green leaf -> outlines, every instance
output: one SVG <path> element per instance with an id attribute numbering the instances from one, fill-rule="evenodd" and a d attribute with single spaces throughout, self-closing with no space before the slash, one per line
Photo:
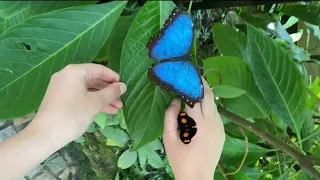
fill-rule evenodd
<path id="1" fill-rule="evenodd" d="M 267 117 L 270 113 L 270 108 L 258 89 L 253 77 L 252 73 L 249 67 L 245 61 L 239 59 L 234 57 L 223 56 L 221 57 L 216 57 L 205 59 L 203 63 L 204 65 L 204 69 L 207 80 L 213 87 L 220 84 L 220 80 L 222 85 L 228 85 L 242 89 L 248 91 L 243 95 L 233 99 L 225 99 L 224 104 L 229 110 L 241 116 L 246 118 L 250 118 Z"/>
<path id="2" fill-rule="evenodd" d="M 160 156 L 155 151 L 151 150 L 150 152 L 149 150 L 148 158 L 148 162 L 152 167 L 157 168 L 161 168 L 165 165 L 164 164 Z"/>
<path id="3" fill-rule="evenodd" d="M 30 9 L 28 5 L 28 2 L 18 1 L 19 2 L 7 1 L 0 1 L 0 34 L 1 34 L 10 27 L 12 26 L 20 23 L 27 19 L 30 15 Z"/>
<path id="4" fill-rule="evenodd" d="M 93 133 L 95 130 L 95 124 L 93 123 L 91 123 L 86 132 L 91 133 Z"/>
<path id="5" fill-rule="evenodd" d="M 124 151 L 121 155 L 118 160 L 118 167 L 122 169 L 126 169 L 133 165 L 134 163 L 137 159 L 137 152 L 132 152 L 128 149 L 129 150 Z"/>
<path id="6" fill-rule="evenodd" d="M 306 113 L 306 118 L 304 120 L 301 131 L 301 138 L 304 139 L 309 137 L 313 134 L 315 129 L 314 126 L 314 118 L 313 120 L 311 111 Z M 303 145 L 303 150 L 306 152 L 310 149 L 313 143 L 313 141 L 312 139 L 308 139 L 304 141 L 302 145 Z"/>
<path id="7" fill-rule="evenodd" d="M 163 148 L 162 144 L 159 139 L 157 139 L 153 141 L 146 145 L 149 146 L 151 149 L 156 150 L 162 150 Z"/>
<path id="8" fill-rule="evenodd" d="M 320 7 L 313 4 L 291 3 L 285 3 L 280 10 L 285 14 L 288 15 L 294 16 L 298 18 L 303 21 L 309 22 L 309 23 L 317 25 L 320 25 L 320 18 L 319 14 L 320 14 Z"/>
<path id="9" fill-rule="evenodd" d="M 300 133 L 301 127 L 305 117 L 305 110 L 307 99 L 307 93 L 304 81 L 292 59 L 289 58 L 288 53 L 284 51 L 280 45 L 262 33 L 262 31 L 257 29 L 250 25 L 248 25 L 248 57 L 255 80 L 262 94 L 266 100 L 271 106 L 272 110 L 288 125 L 297 133 L 299 142 L 301 141 Z"/>
<path id="10" fill-rule="evenodd" d="M 113 140 L 119 143 L 120 144 L 124 145 L 129 139 L 128 135 L 123 131 L 123 130 L 111 127 L 105 127 L 102 131 L 102 132 L 104 136 Z"/>
<path id="11" fill-rule="evenodd" d="M 144 169 L 146 168 L 146 164 L 148 156 L 148 152 L 146 148 L 142 147 L 137 150 L 137 151 L 139 159 L 139 163 L 141 168 Z"/>
<path id="12" fill-rule="evenodd" d="M 121 109 L 115 114 L 107 114 L 106 121 L 106 126 L 108 126 L 119 125 L 121 121 L 125 121 L 123 119 L 123 110 Z"/>
<path id="13" fill-rule="evenodd" d="M 305 24 L 307 28 L 310 32 L 311 33 L 319 40 L 320 40 L 320 30 L 319 25 L 315 25 L 305 22 L 303 23 Z"/>
<path id="14" fill-rule="evenodd" d="M 246 52 L 247 40 L 246 35 L 245 35 L 240 31 L 236 31 L 229 26 L 230 25 L 226 25 L 219 23 L 215 23 L 212 28 L 212 33 L 215 44 L 223 55 L 226 56 L 232 56 L 237 57 L 241 59 L 246 60 Z"/>
<path id="15" fill-rule="evenodd" d="M 240 15 L 245 21 L 258 28 L 260 28 L 264 30 L 269 33 L 271 33 L 279 38 L 283 40 L 289 44 L 294 45 L 294 44 L 291 37 L 284 27 L 283 27 L 281 23 L 275 16 L 275 15 L 270 13 L 266 14 L 251 14 L 244 12 L 243 11 Z"/>
<path id="16" fill-rule="evenodd" d="M 30 17 L 55 10 L 61 9 L 74 6 L 91 4 L 95 4 L 97 2 L 95 1 L 42 1 L 1 1 L 0 4 L 0 34 L 6 30 L 8 28 L 12 26 L 20 23 L 24 21 Z"/>
<path id="17" fill-rule="evenodd" d="M 221 157 L 221 162 L 231 167 L 239 167 L 240 164 L 245 154 L 246 146 L 246 144 L 244 140 L 233 138 L 226 134 L 226 138 L 223 150 Z M 257 161 L 260 157 L 266 153 L 272 151 L 259 146 L 254 144 L 248 143 L 249 150 L 244 164 L 245 165 L 251 164 Z"/>
<path id="18" fill-rule="evenodd" d="M 120 180 L 120 172 L 118 170 L 117 172 L 114 180 Z"/>
<path id="19" fill-rule="evenodd" d="M 97 114 L 94 119 L 94 122 L 98 124 L 98 126 L 102 129 L 104 129 L 105 125 L 106 127 L 106 122 L 107 114 L 105 112 L 101 112 Z"/>
<path id="20" fill-rule="evenodd" d="M 299 19 L 294 16 L 291 16 L 283 26 L 286 30 L 287 29 L 297 23 L 298 23 Z"/>
<path id="21" fill-rule="evenodd" d="M 119 72 L 120 70 L 120 62 L 122 49 L 123 43 L 128 31 L 130 26 L 132 23 L 135 16 L 131 15 L 132 16 L 121 16 L 118 20 L 112 32 L 105 45 L 100 52 L 97 58 L 98 59 L 108 59 L 108 67 L 115 71 L 115 72 Z"/>
<path id="22" fill-rule="evenodd" d="M 241 171 L 237 172 L 237 173 L 232 175 L 230 180 L 254 180 L 248 176 L 245 172 Z"/>
<path id="23" fill-rule="evenodd" d="M 120 122 L 120 126 L 121 128 L 126 130 L 127 128 L 127 127 L 124 116 L 123 111 L 121 108 L 121 115 Z"/>
<path id="24" fill-rule="evenodd" d="M 212 89 L 216 97 L 227 98 L 235 98 L 240 96 L 246 93 L 246 90 L 245 90 L 235 87 L 228 85 L 216 85 L 218 86 L 214 86 Z"/>
<path id="25" fill-rule="evenodd" d="M 232 136 L 236 138 L 243 139 L 244 141 L 244 136 L 242 134 L 238 125 L 233 123 L 226 123 L 228 124 L 224 124 L 224 128 L 227 133 Z M 259 142 L 260 140 L 261 142 L 261 138 L 258 137 L 253 133 L 245 129 L 243 129 L 243 131 L 246 135 L 248 139 L 249 142 L 255 144 Z"/>
<path id="26" fill-rule="evenodd" d="M 109 138 L 107 138 L 106 143 L 106 145 L 111 146 L 123 147 L 126 145 L 124 144 Z"/>
<path id="27" fill-rule="evenodd" d="M 87 141 L 86 140 L 83 136 L 81 136 L 79 137 L 75 140 L 73 140 L 77 143 L 80 143 L 81 144 Z"/>
<path id="28" fill-rule="evenodd" d="M 146 45 L 150 37 L 156 33 L 162 26 L 174 7 L 174 3 L 169 1 L 147 1 L 136 16 L 129 30 L 124 42 L 121 56 L 120 73 L 121 77 L 120 79 L 127 84 L 127 92 L 121 97 L 125 104 L 124 109 L 124 114 L 128 131 L 134 142 L 131 150 L 135 150 L 148 143 L 158 138 L 163 133 L 163 126 L 164 112 L 171 102 L 172 98 L 169 93 L 154 85 L 147 75 L 148 68 L 155 62 L 155 60 L 149 59 Z"/>
<path id="29" fill-rule="evenodd" d="M 0 38 L 1 57 L 0 66 L 1 77 L 0 84 L 0 97 L 4 97 L 0 101 L 0 119 L 8 119 L 25 115 L 36 110 L 42 99 L 49 81 L 52 74 L 60 70 L 67 65 L 73 63 L 84 63 L 92 61 L 97 54 L 99 50 L 106 41 L 117 19 L 125 6 L 126 2 L 115 1 L 109 3 L 93 5 L 79 6 L 59 10 L 33 17 L 15 26 L 13 26 L 2 34 Z M 29 46 L 30 50 L 25 49 L 23 42 Z"/>
<path id="30" fill-rule="evenodd" d="M 75 6 L 85 5 L 92 4 L 96 4 L 97 0 L 94 0 L 90 1 L 30 1 L 31 15 L 33 16 L 45 13 L 56 10 L 70 7 Z"/>

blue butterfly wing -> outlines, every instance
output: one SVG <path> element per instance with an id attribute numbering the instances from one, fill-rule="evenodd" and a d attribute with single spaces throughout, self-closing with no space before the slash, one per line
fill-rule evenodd
<path id="1" fill-rule="evenodd" d="M 198 72 L 194 66 L 190 61 L 184 60 L 178 61 L 166 61 L 158 64 L 154 64 L 149 70 L 148 73 L 149 77 L 158 85 L 168 90 L 171 89 L 175 91 L 181 99 L 184 99 L 189 106 L 193 107 L 195 103 L 200 101 L 204 96 L 202 80 Z"/>
<path id="2" fill-rule="evenodd" d="M 149 56 L 153 58 L 161 61 L 162 60 L 188 55 L 193 41 L 193 24 L 190 15 L 184 12 L 177 8 L 174 8 L 170 16 L 165 23 L 163 28 L 159 30 L 159 37 L 152 37 L 146 46 L 149 48 Z"/>

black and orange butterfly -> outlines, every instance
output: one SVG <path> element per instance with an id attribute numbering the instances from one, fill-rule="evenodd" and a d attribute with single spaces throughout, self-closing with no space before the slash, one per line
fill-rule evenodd
<path id="1" fill-rule="evenodd" d="M 180 140 L 185 144 L 189 144 L 196 133 L 197 132 L 196 123 L 190 116 L 188 116 L 186 112 L 180 112 L 177 119 L 178 121 L 178 129 L 180 132 Z"/>

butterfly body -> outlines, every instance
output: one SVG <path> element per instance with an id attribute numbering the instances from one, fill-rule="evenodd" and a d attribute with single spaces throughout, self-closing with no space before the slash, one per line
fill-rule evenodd
<path id="1" fill-rule="evenodd" d="M 195 103 L 200 101 L 203 97 L 203 87 L 202 80 L 199 73 L 192 63 L 191 60 L 190 50 L 193 42 L 193 37 L 194 31 L 191 17 L 187 14 L 177 8 L 174 8 L 170 16 L 166 21 L 164 27 L 158 31 L 158 35 L 151 38 L 147 45 L 149 49 L 149 57 L 159 60 L 159 63 L 152 65 L 148 72 L 149 77 L 154 83 L 167 90 L 174 90 L 180 98 L 185 100 L 188 106 L 193 107 Z"/>
<path id="2" fill-rule="evenodd" d="M 188 116 L 186 112 L 180 112 L 177 119 L 179 127 L 178 125 L 178 127 L 180 140 L 185 144 L 189 144 L 196 133 L 197 132 L 196 123 L 192 118 Z"/>

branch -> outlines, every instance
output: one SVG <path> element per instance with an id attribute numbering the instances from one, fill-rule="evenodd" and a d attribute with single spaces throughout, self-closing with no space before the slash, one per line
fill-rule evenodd
<path id="1" fill-rule="evenodd" d="M 302 169 L 312 177 L 315 177 L 316 179 L 320 179 L 320 172 L 316 170 L 313 166 L 314 161 L 310 161 L 310 158 L 302 153 L 300 150 L 293 147 L 277 139 L 273 135 L 257 126 L 253 123 L 231 112 L 224 108 L 219 105 L 218 110 L 220 114 L 226 117 L 231 121 L 245 128 L 254 133 L 261 138 L 265 140 L 270 144 L 275 147 L 278 148 L 284 152 L 289 155 L 297 161 Z"/>

